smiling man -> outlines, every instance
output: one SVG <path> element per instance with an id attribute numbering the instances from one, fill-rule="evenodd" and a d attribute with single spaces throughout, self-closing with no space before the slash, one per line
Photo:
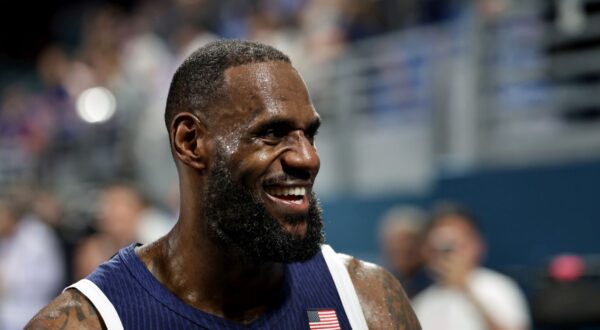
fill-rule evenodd
<path id="1" fill-rule="evenodd" d="M 180 66 L 171 83 L 165 116 L 173 154 L 180 178 L 181 206 L 180 218 L 171 232 L 154 243 L 142 246 L 132 245 L 124 249 L 86 278 L 70 287 L 37 314 L 26 328 L 32 329 L 323 329 L 421 329 L 401 287 L 393 277 L 379 267 L 335 252 L 323 242 L 321 211 L 312 188 L 321 163 L 314 142 L 320 122 L 303 81 L 286 56 L 272 47 L 245 41 L 218 41 L 199 49 Z"/>

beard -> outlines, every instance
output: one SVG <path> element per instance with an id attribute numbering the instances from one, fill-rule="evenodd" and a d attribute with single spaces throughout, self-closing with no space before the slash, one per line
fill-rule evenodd
<path id="1" fill-rule="evenodd" d="M 281 262 L 285 263 L 306 261 L 311 258 L 319 251 L 324 239 L 322 217 L 322 212 L 315 194 L 311 195 L 308 211 L 306 215 L 287 216 L 284 221 L 291 224 L 307 223 L 306 231 L 304 235 L 293 234 L 285 231 L 280 223 L 269 214 L 263 203 L 253 196 L 249 189 L 234 181 L 231 173 L 228 169 L 222 152 L 218 149 L 216 160 L 208 174 L 206 189 L 203 194 L 204 216 L 207 222 L 207 229 L 209 238 L 225 251 L 238 255 L 250 263 Z"/>

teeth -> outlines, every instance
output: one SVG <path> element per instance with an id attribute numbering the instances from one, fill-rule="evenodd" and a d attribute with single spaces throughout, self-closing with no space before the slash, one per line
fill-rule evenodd
<path id="1" fill-rule="evenodd" d="M 306 188 L 302 187 L 290 187 L 286 188 L 278 187 L 270 187 L 272 188 L 267 188 L 267 192 L 272 195 L 279 196 L 304 196 L 306 193 Z"/>

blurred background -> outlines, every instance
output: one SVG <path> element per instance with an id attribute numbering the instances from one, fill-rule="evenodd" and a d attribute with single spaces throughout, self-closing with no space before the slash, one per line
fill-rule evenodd
<path id="1" fill-rule="evenodd" d="M 11 329 L 11 316 L 22 315 L 27 319 L 70 281 L 79 279 L 130 241 L 149 241 L 169 229 L 177 216 L 178 199 L 175 168 L 170 155 L 163 115 L 170 78 L 181 61 L 199 46 L 219 38 L 244 38 L 271 44 L 287 53 L 305 79 L 324 124 L 317 139 L 322 164 L 316 187 L 325 210 L 327 240 L 336 250 L 386 265 L 380 250 L 378 227 L 387 210 L 401 204 L 428 210 L 439 201 L 456 201 L 477 213 L 480 229 L 487 243 L 484 265 L 512 277 L 526 293 L 534 329 L 596 329 L 600 319 L 600 192 L 600 0 L 215 0 L 89 1 L 59 0 L 33 4 L 22 1 L 7 2 L 0 13 L 0 225 L 0 318 L 0 329 Z"/>

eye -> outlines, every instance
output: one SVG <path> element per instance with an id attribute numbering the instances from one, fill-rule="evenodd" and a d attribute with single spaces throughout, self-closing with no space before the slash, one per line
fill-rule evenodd
<path id="1" fill-rule="evenodd" d="M 264 140 L 268 143 L 277 143 L 288 134 L 289 130 L 284 127 L 272 127 L 265 130 L 260 134 L 259 133 L 260 138 Z"/>
<path id="2" fill-rule="evenodd" d="M 279 127 L 275 128 L 271 128 L 265 131 L 264 135 L 263 136 L 267 138 L 275 138 L 279 139 L 285 137 L 283 136 L 287 135 L 287 130 L 283 128 Z"/>

